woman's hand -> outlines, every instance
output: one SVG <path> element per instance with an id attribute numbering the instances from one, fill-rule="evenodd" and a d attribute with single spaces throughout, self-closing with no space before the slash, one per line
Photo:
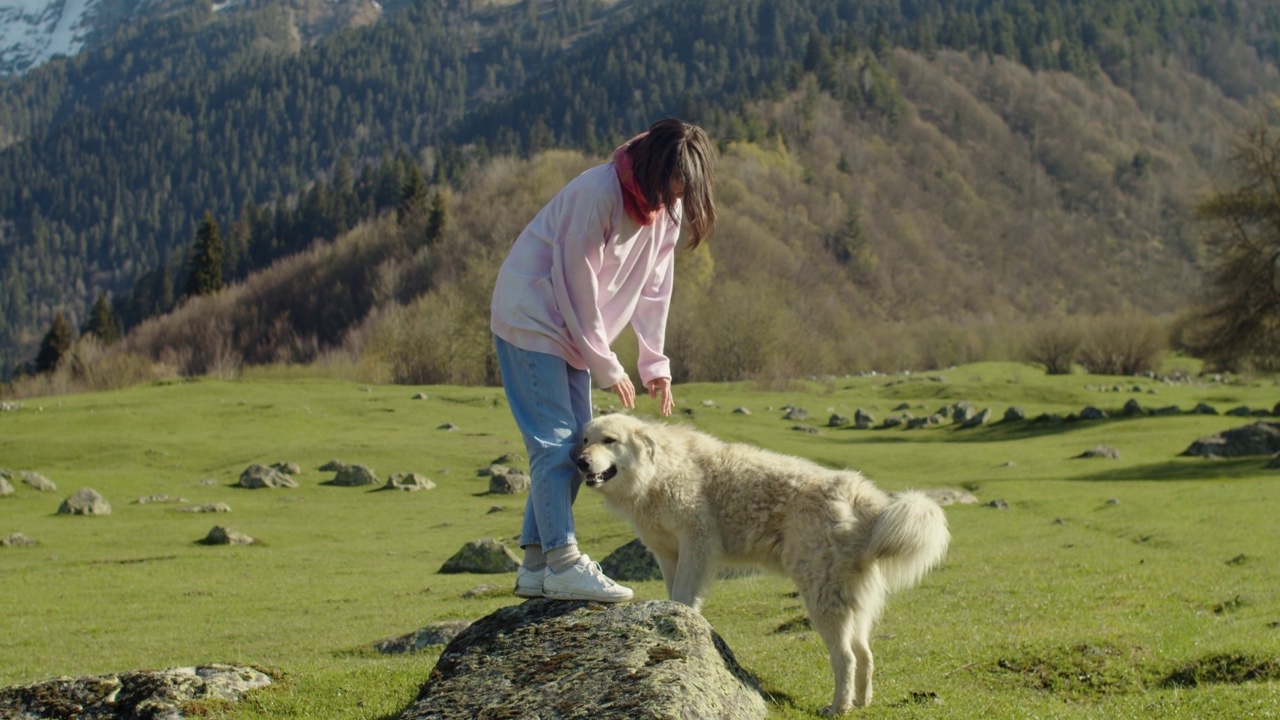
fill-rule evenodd
<path id="1" fill-rule="evenodd" d="M 622 379 L 608 390 L 617 395 L 625 408 L 630 409 L 634 409 L 635 405 L 636 391 L 634 386 L 629 377 L 624 375 Z"/>
<path id="2" fill-rule="evenodd" d="M 662 416 L 670 416 L 674 407 L 674 401 L 671 388 L 671 380 L 668 378 L 657 378 L 648 382 L 648 389 L 650 397 L 660 400 L 660 411 Z"/>

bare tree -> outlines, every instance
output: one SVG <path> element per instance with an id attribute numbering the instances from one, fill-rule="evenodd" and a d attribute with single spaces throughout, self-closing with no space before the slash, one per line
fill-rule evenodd
<path id="1" fill-rule="evenodd" d="M 1280 368 L 1280 134 L 1264 116 L 1246 133 L 1233 152 L 1232 160 L 1235 171 L 1234 186 L 1216 193 L 1197 207 L 1197 216 L 1209 226 L 1207 240 L 1209 276 L 1208 299 L 1188 348 L 1214 366 L 1226 369 L 1248 366 L 1266 369 Z M 1280 112 L 1280 107 L 1272 109 L 1272 119 Z"/>

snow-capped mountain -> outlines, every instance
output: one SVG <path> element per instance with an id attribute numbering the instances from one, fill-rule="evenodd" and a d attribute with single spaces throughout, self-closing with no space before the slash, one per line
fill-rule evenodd
<path id="1" fill-rule="evenodd" d="M 40 65 L 58 55 L 73 55 L 81 49 L 94 27 L 93 18 L 96 8 L 103 0 L 0 0 L 0 75 L 20 74 Z"/>

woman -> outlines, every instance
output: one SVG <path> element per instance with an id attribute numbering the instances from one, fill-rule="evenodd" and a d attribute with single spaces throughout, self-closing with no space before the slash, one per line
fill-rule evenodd
<path id="1" fill-rule="evenodd" d="M 616 150 L 611 161 L 588 170 L 567 184 L 521 232 L 500 270 L 492 303 L 491 324 L 506 396 L 529 453 L 531 484 L 520 540 L 524 553 L 515 588 L 516 596 L 617 602 L 631 599 L 633 591 L 612 581 L 577 547 L 572 508 L 581 481 L 572 455 L 581 427 L 591 418 L 590 381 L 616 394 L 625 408 L 634 408 L 636 388 L 609 346 L 629 323 L 639 342 L 638 373 L 644 387 L 659 401 L 661 414 L 669 415 L 674 407 L 669 359 L 662 353 L 673 282 L 674 252 L 682 226 L 687 227 L 690 249 L 710 235 L 715 223 L 713 184 L 714 147 L 700 127 L 674 119 L 664 119 Z"/>

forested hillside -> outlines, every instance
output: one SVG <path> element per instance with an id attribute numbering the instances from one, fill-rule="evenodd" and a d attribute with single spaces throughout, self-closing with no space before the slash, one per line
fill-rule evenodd
<path id="1" fill-rule="evenodd" d="M 937 317 L 1004 318 L 1134 307 L 1169 313 L 1185 305 L 1198 279 L 1197 245 L 1186 212 L 1210 183 L 1232 139 L 1264 96 L 1279 90 L 1280 9 L 1260 0 L 1103 0 L 1045 3 L 982 1 L 904 3 L 885 0 L 710 0 L 617 5 L 557 0 L 498 7 L 424 1 L 371 27 L 345 32 L 296 53 L 262 52 L 174 83 L 155 83 L 55 118 L 44 133 L 16 99 L 30 87 L 9 85 L 0 100 L 17 141 L 0 155 L 0 302 L 5 368 L 28 356 L 56 310 L 78 318 L 101 289 L 124 296 L 136 279 L 159 268 L 175 272 L 205 210 L 230 226 L 251 203 L 302 204 L 308 184 L 406 152 L 463 204 L 476 197 L 475 180 L 510 164 L 502 155 L 573 146 L 596 157 L 658 116 L 679 115 L 704 124 L 723 142 L 725 219 L 707 263 L 718 280 L 705 290 L 730 307 L 734 291 L 771 297 L 780 326 L 845 332 L 867 315 L 883 321 Z M 461 271 L 438 277 L 434 261 L 413 288 L 437 297 Z M 495 254 L 513 235 L 474 237 Z M 270 38 L 271 14 L 265 10 L 254 33 Z M 335 344 L 345 329 L 330 328 L 320 336 Z"/>

